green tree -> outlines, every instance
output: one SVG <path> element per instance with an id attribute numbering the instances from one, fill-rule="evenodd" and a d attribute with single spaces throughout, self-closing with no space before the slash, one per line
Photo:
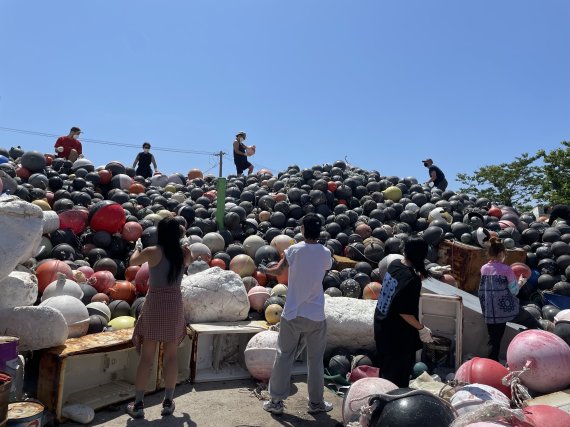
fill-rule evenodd
<path id="1" fill-rule="evenodd" d="M 540 190 L 536 196 L 547 201 L 552 205 L 557 204 L 570 204 L 570 142 L 566 141 L 561 141 L 562 147 L 547 153 L 543 150 L 538 152 L 537 155 L 542 155 L 544 164 L 543 168 L 543 179 Z"/>
<path id="2" fill-rule="evenodd" d="M 527 210 L 539 200 L 543 190 L 544 176 L 542 168 L 534 163 L 544 155 L 542 151 L 533 156 L 525 153 L 511 162 L 495 165 L 483 166 L 472 175 L 461 173 L 457 175 L 457 179 L 463 186 L 460 191 L 479 197 L 485 197 L 495 204 L 513 206 L 522 210 Z"/>

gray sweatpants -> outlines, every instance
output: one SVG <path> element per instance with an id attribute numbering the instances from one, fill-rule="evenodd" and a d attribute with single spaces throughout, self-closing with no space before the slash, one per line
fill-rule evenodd
<path id="1" fill-rule="evenodd" d="M 326 345 L 326 320 L 320 321 L 315 321 L 302 317 L 297 317 L 291 320 L 281 318 L 277 352 L 269 384 L 269 393 L 274 401 L 284 400 L 288 397 L 290 392 L 291 372 L 298 346 L 302 338 L 306 344 L 308 372 L 307 377 L 309 400 L 314 403 L 319 403 L 323 401 L 324 387 L 324 369 L 323 358 Z"/>

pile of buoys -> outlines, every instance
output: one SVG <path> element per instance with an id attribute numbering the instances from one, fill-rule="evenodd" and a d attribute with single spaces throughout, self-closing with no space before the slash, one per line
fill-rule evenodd
<path id="1" fill-rule="evenodd" d="M 242 277 L 246 288 L 265 287 L 270 296 L 275 285 L 288 285 L 287 273 L 271 276 L 256 272 L 260 264 L 275 265 L 289 246 L 302 240 L 299 221 L 308 212 L 321 216 L 323 226 L 319 240 L 334 254 L 351 258 L 354 266 L 342 269 L 336 263 L 322 281 L 326 295 L 368 299 L 377 299 L 388 262 L 401 255 L 404 242 L 412 235 L 422 236 L 430 245 L 428 257 L 433 267 L 437 261 L 437 245 L 444 239 L 452 239 L 477 246 L 485 246 L 485 236 L 496 234 L 510 247 L 524 249 L 527 254 L 526 263 L 514 266 L 515 272 L 529 278 L 520 295 L 524 305 L 537 304 L 545 329 L 555 330 L 553 319 L 556 309 L 541 301 L 537 290 L 549 290 L 560 296 L 570 295 L 570 225 L 561 222 L 552 227 L 529 212 L 518 212 L 509 206 L 494 206 L 487 200 L 448 190 L 443 192 L 418 183 L 414 177 L 383 176 L 378 171 L 367 171 L 340 161 L 304 168 L 294 164 L 275 174 L 265 169 L 246 177 L 228 176 L 222 230 L 216 220 L 217 178 L 192 168 L 187 174 L 155 175 L 150 180 L 137 176 L 133 169 L 115 160 L 97 168 L 87 158 L 71 162 L 14 147 L 0 150 L 0 179 L 2 190 L 41 207 L 44 213 L 44 234 L 32 261 L 38 278 L 40 294 L 62 272 L 88 289 L 83 298 L 87 303 L 92 288 L 98 292 L 90 297 L 102 301 L 104 293 L 110 300 L 122 298 L 129 304 L 148 289 L 148 268 L 133 269 L 127 264 L 136 239 L 141 238 L 144 246 L 156 245 L 158 220 L 172 215 L 185 230 L 194 255 L 210 265 L 232 270 Z M 253 297 L 252 318 L 263 317 L 267 313 L 273 323 L 280 317 L 279 308 L 265 306 L 266 296 L 256 292 Z M 75 280 L 72 272 L 90 268 L 84 283 Z M 566 338 L 570 334 L 561 322 L 557 332 Z M 283 307 L 286 296 L 282 294 L 279 306 Z"/>

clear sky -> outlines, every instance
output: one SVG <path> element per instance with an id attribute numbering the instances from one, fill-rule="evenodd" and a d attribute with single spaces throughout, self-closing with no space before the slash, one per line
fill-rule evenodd
<path id="1" fill-rule="evenodd" d="M 218 174 L 214 156 L 160 151 L 159 147 L 210 152 L 225 150 L 224 175 L 235 172 L 231 155 L 231 142 L 237 130 L 247 131 L 247 143 L 258 146 L 253 165 L 279 171 L 294 163 L 306 167 L 346 158 L 351 164 L 387 175 L 414 176 L 424 182 L 428 175 L 420 160 L 430 156 L 448 175 L 451 190 L 459 187 L 454 180 L 458 172 L 472 173 L 480 166 L 508 161 L 524 152 L 558 148 L 561 140 L 570 140 L 570 2 L 566 0 L 485 0 L 474 2 L 447 0 L 340 1 L 336 0 L 70 1 L 0 0 L 0 126 L 63 135 L 73 126 L 81 127 L 86 138 L 139 145 L 149 140 L 162 173 L 184 172 L 196 167 Z M 84 154 L 98 166 L 114 159 L 131 164 L 139 149 L 84 143 Z M 55 139 L 0 131 L 0 148 L 15 145 L 52 153 Z"/>

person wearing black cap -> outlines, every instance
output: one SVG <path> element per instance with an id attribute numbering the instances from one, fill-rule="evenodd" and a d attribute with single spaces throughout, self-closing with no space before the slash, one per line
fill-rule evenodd
<path id="1" fill-rule="evenodd" d="M 236 167 L 237 176 L 241 176 L 246 169 L 248 170 L 248 175 L 253 174 L 253 165 L 248 161 L 247 156 L 255 153 L 255 145 L 251 146 L 248 146 L 244 144 L 246 137 L 246 133 L 242 131 L 236 134 L 236 138 L 233 142 L 233 147 L 234 163 Z"/>
<path id="2" fill-rule="evenodd" d="M 433 186 L 440 189 L 440 190 L 445 191 L 448 185 L 447 181 L 444 174 L 441 169 L 433 164 L 433 159 L 429 158 L 422 161 L 424 166 L 428 169 L 430 179 L 424 183 L 428 184 L 433 181 Z"/>
<path id="3" fill-rule="evenodd" d="M 308 371 L 307 381 L 308 395 L 308 413 L 329 412 L 333 407 L 331 403 L 324 401 L 323 357 L 326 346 L 327 327 L 324 311 L 324 296 L 322 281 L 326 273 L 332 266 L 332 253 L 318 242 L 322 225 L 320 218 L 314 212 L 303 216 L 301 230 L 305 240 L 287 248 L 281 261 L 274 267 L 268 268 L 262 265 L 257 268 L 259 272 L 277 276 L 288 267 L 289 278 L 287 298 L 281 317 L 276 357 L 269 383 L 270 400 L 263 403 L 263 410 L 280 415 L 284 407 L 283 400 L 289 396 L 290 390 L 291 369 L 295 359 L 298 346 L 302 342 L 306 343 Z"/>
<path id="4" fill-rule="evenodd" d="M 56 142 L 54 146 L 56 152 L 59 158 L 64 158 L 73 162 L 79 158 L 83 157 L 82 152 L 82 145 L 78 138 L 81 133 L 80 128 L 76 127 L 72 127 L 68 135 L 59 137 Z"/>

